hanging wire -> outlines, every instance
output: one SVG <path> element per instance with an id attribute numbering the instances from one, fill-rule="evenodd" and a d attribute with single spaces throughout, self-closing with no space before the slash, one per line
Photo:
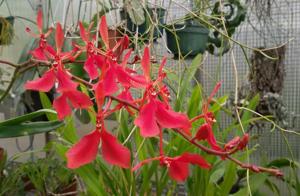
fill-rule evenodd
<path id="1" fill-rule="evenodd" d="M 25 152 L 29 150 L 33 150 L 33 147 L 34 137 L 35 136 L 31 135 L 29 137 L 29 143 L 28 147 L 27 147 L 24 149 L 22 149 L 21 145 L 20 147 L 19 139 L 17 138 L 15 139 L 16 145 L 17 148 L 19 152 Z"/>
<path id="2" fill-rule="evenodd" d="M 8 3 L 7 0 L 5 0 L 5 3 L 8 10 L 10 16 L 12 16 L 12 12 L 11 11 Z"/>
<path id="3" fill-rule="evenodd" d="M 0 7 L 1 7 L 4 1 L 5 0 L 2 0 L 0 3 Z"/>

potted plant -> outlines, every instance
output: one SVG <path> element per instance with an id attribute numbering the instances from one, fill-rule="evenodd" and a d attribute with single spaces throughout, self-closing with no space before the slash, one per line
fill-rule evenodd
<path id="1" fill-rule="evenodd" d="M 181 24 L 172 24 L 167 26 L 166 34 L 167 36 L 167 45 L 174 55 L 174 56 L 178 56 L 180 54 L 186 56 L 184 55 L 194 56 L 198 54 L 198 53 L 202 53 L 206 50 L 206 46 L 208 39 L 209 30 L 206 27 L 195 20 L 191 19 L 185 21 L 185 23 Z"/>
<path id="2" fill-rule="evenodd" d="M 230 47 L 227 37 L 223 36 L 220 32 L 226 32 L 226 33 L 228 37 L 232 37 L 237 27 L 245 20 L 246 14 L 246 7 L 241 4 L 240 0 L 225 0 L 221 6 L 219 1 L 217 1 L 214 5 L 211 14 L 211 15 L 215 17 L 224 16 L 224 23 L 214 18 L 210 19 L 210 23 L 218 29 L 219 30 L 213 29 L 210 30 L 210 31 L 207 49 L 208 52 L 215 55 L 222 55 L 229 51 Z"/>
<path id="3" fill-rule="evenodd" d="M 77 188 L 77 184 L 74 175 L 71 171 L 64 167 L 64 163 L 51 155 L 50 157 L 48 157 L 20 164 L 19 168 L 21 171 L 22 178 L 24 183 L 24 190 L 27 192 L 32 192 L 37 193 L 40 195 L 46 195 L 50 193 L 50 192 L 56 194 L 68 193 L 68 195 L 76 195 Z"/>
<path id="4" fill-rule="evenodd" d="M 8 17 L 0 17 L 0 45 L 9 45 L 11 43 L 14 33 L 13 27 L 14 21 L 14 17 L 10 16 Z"/>
<path id="5" fill-rule="evenodd" d="M 129 34 L 134 35 L 136 31 L 137 32 L 138 32 L 139 39 L 140 38 L 147 40 L 153 38 L 154 41 L 158 38 L 163 34 L 163 25 L 165 24 L 165 20 L 164 18 L 166 10 L 162 7 L 151 7 L 147 5 L 145 5 L 146 9 L 145 10 L 141 3 L 133 1 L 125 1 L 124 7 L 125 8 L 121 10 L 120 15 L 121 19 L 125 20 L 126 22 L 126 30 L 127 28 Z M 157 27 L 152 28 L 152 24 L 154 23 L 158 24 L 157 25 Z"/>
<path id="6" fill-rule="evenodd" d="M 207 49 L 211 54 L 223 54 L 229 49 L 229 45 L 226 37 L 225 37 L 219 32 L 224 30 L 224 25 L 221 21 L 215 18 L 222 16 L 223 15 L 225 19 L 225 27 L 229 37 L 231 37 L 235 30 L 240 24 L 244 20 L 246 12 L 244 7 L 241 4 L 239 0 L 226 0 L 221 6 L 219 2 L 217 2 L 212 6 L 210 0 L 204 1 L 195 0 L 193 6 L 195 9 L 194 14 L 190 14 L 186 15 L 183 19 L 185 23 L 180 23 L 176 22 L 167 26 L 167 45 L 174 55 L 176 56 L 180 54 L 184 56 L 194 56 L 199 53 L 204 53 Z M 215 17 L 208 17 L 202 13 L 209 14 Z M 221 52 L 217 53 L 216 48 L 221 48 Z M 212 26 L 216 27 L 217 29 L 209 28 Z"/>

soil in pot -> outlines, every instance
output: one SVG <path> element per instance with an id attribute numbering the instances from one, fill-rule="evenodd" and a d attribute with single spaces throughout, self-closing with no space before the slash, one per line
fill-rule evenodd
<path id="1" fill-rule="evenodd" d="M 199 24 L 175 24 L 173 25 L 169 25 L 166 30 L 167 40 L 167 45 L 174 55 L 176 58 L 181 52 L 181 55 L 185 56 L 186 55 L 190 56 L 194 56 L 200 53 L 204 53 L 208 39 L 209 30 L 205 27 Z"/>

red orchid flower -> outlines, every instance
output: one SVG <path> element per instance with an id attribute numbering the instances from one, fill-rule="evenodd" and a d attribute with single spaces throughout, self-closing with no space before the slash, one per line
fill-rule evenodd
<path id="1" fill-rule="evenodd" d="M 220 151 L 221 149 L 217 143 L 212 128 L 212 126 L 215 121 L 214 117 L 212 112 L 209 112 L 208 108 L 211 101 L 214 96 L 218 90 L 220 88 L 221 84 L 219 81 L 216 86 L 214 88 L 212 92 L 204 105 L 203 105 L 202 109 L 204 120 L 205 118 L 205 122 L 203 125 L 202 124 L 198 130 L 194 139 L 200 140 L 207 140 L 207 141 L 214 150 L 216 150 Z"/>
<path id="2" fill-rule="evenodd" d="M 33 90 L 37 91 L 46 92 L 50 91 L 54 85 L 57 80 L 58 82 L 58 91 L 61 92 L 71 90 L 75 90 L 79 84 L 71 80 L 71 76 L 65 72 L 62 68 L 58 67 L 57 68 L 53 67 L 46 71 L 42 77 L 35 80 L 26 82 L 25 87 L 28 90 Z"/>
<path id="3" fill-rule="evenodd" d="M 102 156 L 103 156 L 104 160 L 113 165 L 116 165 L 123 168 L 130 168 L 130 151 L 125 147 L 121 145 L 115 137 L 105 130 L 104 126 L 101 131 L 98 128 L 89 134 L 83 137 L 80 141 L 67 151 L 66 155 L 67 159 L 67 167 L 73 169 L 74 169 L 91 162 L 96 158 L 98 152 L 98 148 L 101 141 Z"/>
<path id="4" fill-rule="evenodd" d="M 112 55 L 117 61 L 125 49 L 127 49 L 129 45 L 129 39 L 127 35 L 125 34 L 116 44 L 113 48 L 110 48 L 110 45 L 108 33 L 108 28 L 106 19 L 105 15 L 101 17 L 101 21 L 99 31 L 103 42 L 107 52 L 105 53 Z"/>
<path id="5" fill-rule="evenodd" d="M 33 81 L 30 81 L 25 84 L 25 88 L 29 90 L 34 90 L 38 91 L 47 92 L 53 87 L 56 80 L 57 80 L 59 84 L 58 91 L 63 92 L 61 91 L 70 90 L 75 90 L 78 85 L 78 84 L 74 82 L 71 80 L 71 76 L 67 73 L 61 61 L 72 58 L 72 55 L 73 51 L 65 53 L 61 52 L 63 44 L 64 39 L 64 35 L 60 24 L 58 23 L 57 22 L 56 34 L 55 39 L 57 51 L 55 52 L 53 48 L 49 46 L 46 51 L 44 51 L 45 54 L 53 60 L 51 67 L 42 77 Z"/>
<path id="6" fill-rule="evenodd" d="M 86 30 L 81 22 L 79 22 L 79 26 L 81 39 L 82 39 L 85 44 L 85 46 L 80 46 L 75 44 L 76 47 L 80 49 L 81 52 L 86 52 L 87 56 L 86 62 L 84 64 L 84 69 L 92 80 L 97 78 L 99 74 L 98 73 L 98 68 L 100 69 L 103 65 L 105 63 L 104 60 L 105 57 L 102 56 L 98 54 L 100 51 L 94 44 L 95 40 L 96 42 L 95 38 L 93 39 L 91 39 L 90 31 L 93 25 L 93 23 L 90 24 L 87 30 Z"/>
<path id="7" fill-rule="evenodd" d="M 224 145 L 224 151 L 229 151 L 234 149 L 239 150 L 243 150 L 247 145 L 249 141 L 249 134 L 247 133 L 241 138 L 238 136 L 234 137 L 234 138 Z"/>
<path id="8" fill-rule="evenodd" d="M 93 105 L 93 104 L 88 96 L 81 92 L 76 90 L 72 90 L 68 91 L 64 91 L 61 96 L 60 96 L 54 100 L 53 105 L 54 109 L 57 111 L 58 115 L 58 119 L 62 120 L 63 119 L 67 116 L 71 114 L 71 109 L 68 103 L 68 101 L 70 102 L 74 109 L 75 108 L 87 108 Z"/>
<path id="9" fill-rule="evenodd" d="M 185 153 L 181 155 L 176 157 L 169 157 L 161 156 L 148 159 L 141 162 L 132 169 L 132 171 L 136 171 L 138 169 L 143 165 L 148 163 L 152 161 L 159 160 L 161 165 L 169 167 L 168 168 L 170 177 L 175 180 L 179 182 L 185 181 L 187 178 L 189 174 L 189 164 L 197 165 L 201 168 L 206 169 L 210 169 L 212 165 L 208 164 L 204 158 L 197 154 L 187 153 Z"/>
<path id="10" fill-rule="evenodd" d="M 124 50 L 128 48 L 129 42 L 127 35 L 125 35 L 122 39 L 118 41 L 114 48 L 110 48 L 109 43 L 108 33 L 108 29 L 105 15 L 101 17 L 100 30 L 99 28 L 100 35 L 105 47 L 105 50 L 101 50 L 96 47 L 94 43 L 95 43 L 96 39 L 95 38 L 91 39 L 90 30 L 92 27 L 93 23 L 92 22 L 87 30 L 86 30 L 81 22 L 79 24 L 80 31 L 80 35 L 82 39 L 85 43 L 85 46 L 80 46 L 75 44 L 75 46 L 81 50 L 81 52 L 86 52 L 87 54 L 87 59 L 84 65 L 84 70 L 88 73 L 90 78 L 95 80 L 98 76 L 98 69 L 102 69 L 104 65 L 109 64 L 113 64 L 110 62 L 108 63 L 107 61 L 118 61 L 116 60 L 120 58 L 121 52 L 122 54 Z M 118 53 L 116 53 L 116 50 L 118 50 Z M 109 72 L 109 69 L 105 70 Z"/>
<path id="11" fill-rule="evenodd" d="M 207 140 L 207 141 L 211 147 L 215 150 L 216 150 L 220 151 L 221 149 L 217 143 L 216 138 L 215 140 L 214 134 L 212 128 L 212 126 L 208 123 L 203 123 L 205 124 L 201 125 L 196 134 L 195 139 L 199 140 L 199 141 L 203 140 Z"/>
<path id="12" fill-rule="evenodd" d="M 28 81 L 25 85 L 26 90 L 34 90 L 44 92 L 49 92 L 54 85 L 57 80 L 58 86 L 57 91 L 63 94 L 54 100 L 53 106 L 58 113 L 58 118 L 61 119 L 70 114 L 71 114 L 71 110 L 68 104 L 68 99 L 74 108 L 87 108 L 92 105 L 92 103 L 87 95 L 77 90 L 78 83 L 72 81 L 71 77 L 66 71 L 62 62 L 64 60 L 72 58 L 73 51 L 64 53 L 62 52 L 62 48 L 64 40 L 64 35 L 60 24 L 57 22 L 56 34 L 55 39 L 57 51 L 55 52 L 53 48 L 49 46 L 47 48 L 44 52 L 45 52 L 47 56 L 53 60 L 51 67 L 42 77 L 32 81 Z"/>
<path id="13" fill-rule="evenodd" d="M 142 137 L 152 137 L 158 135 L 160 132 L 159 125 L 163 128 L 173 128 L 184 129 L 185 133 L 190 134 L 191 123 L 189 121 L 188 117 L 184 114 L 173 111 L 168 102 L 168 98 L 169 94 L 166 88 L 162 83 L 162 81 L 166 75 L 163 71 L 163 67 L 166 63 L 166 59 L 164 58 L 160 66 L 159 71 L 158 78 L 154 81 L 151 80 L 150 73 L 150 52 L 148 46 L 144 50 L 144 54 L 141 63 L 143 70 L 144 74 L 144 78 L 146 82 L 147 86 L 146 91 L 144 94 L 143 100 L 150 100 L 141 106 L 140 111 L 138 116 L 134 122 L 140 128 Z M 158 95 L 162 97 L 164 102 L 157 99 Z"/>
<path id="14" fill-rule="evenodd" d="M 39 46 L 35 49 L 30 52 L 33 56 L 35 58 L 41 60 L 47 60 L 47 58 L 45 54 L 45 51 L 48 47 L 47 41 L 46 39 L 51 33 L 53 29 L 51 28 L 50 27 L 46 33 L 43 33 L 43 14 L 41 9 L 39 9 L 37 15 L 37 20 L 36 18 L 39 34 L 32 33 L 30 28 L 28 26 L 26 29 L 27 32 L 32 36 L 39 39 Z"/>
<path id="15" fill-rule="evenodd" d="M 53 60 L 53 66 L 64 68 L 63 61 L 68 60 L 73 61 L 74 59 L 73 54 L 78 51 L 78 48 L 75 47 L 73 50 L 66 52 L 62 52 L 62 50 L 64 43 L 64 33 L 63 31 L 60 23 L 57 23 L 56 26 L 55 41 L 56 47 L 56 51 L 50 46 L 48 47 L 45 53 L 48 58 L 52 60 Z"/>
<path id="16" fill-rule="evenodd" d="M 160 131 L 159 126 L 159 125 L 163 128 L 175 128 L 182 129 L 186 132 L 184 133 L 190 134 L 190 130 L 191 126 L 188 118 L 185 114 L 181 113 L 175 112 L 169 106 L 162 102 L 153 98 L 150 98 L 150 101 L 141 108 L 139 115 L 135 120 L 134 122 L 139 128 L 140 126 L 141 135 L 144 137 L 152 137 L 158 135 Z"/>
<path id="17" fill-rule="evenodd" d="M 110 48 L 108 36 L 108 29 L 106 20 L 106 16 L 102 16 L 99 31 L 106 50 L 105 55 L 105 62 L 102 68 L 102 75 L 103 80 L 106 85 L 104 86 L 109 86 L 106 92 L 106 95 L 110 95 L 114 93 L 119 89 L 117 83 L 121 83 L 125 88 L 130 87 L 135 87 L 137 88 L 142 86 L 139 84 L 144 82 L 137 76 L 134 76 L 135 71 L 130 69 L 126 67 L 126 65 L 130 57 L 132 50 L 130 50 L 125 54 L 123 59 L 121 63 L 118 63 L 124 50 L 128 48 L 129 44 L 129 39 L 127 35 L 124 35 L 124 37 L 118 41 L 114 48 Z"/>
<path id="18" fill-rule="evenodd" d="M 86 51 L 88 57 L 85 63 L 84 68 L 87 72 L 92 80 L 98 77 L 102 80 L 106 89 L 104 90 L 106 95 L 110 95 L 116 92 L 119 88 L 117 83 L 121 83 L 125 87 L 133 87 L 137 86 L 136 84 L 140 83 L 139 79 L 131 75 L 136 72 L 126 67 L 126 65 L 131 53 L 130 49 L 125 55 L 120 65 L 117 61 L 124 50 L 128 48 L 129 43 L 127 35 L 124 36 L 114 47 L 115 48 L 110 48 L 109 44 L 108 35 L 108 29 L 105 16 L 102 16 L 100 26 L 100 35 L 104 44 L 102 50 L 95 47 L 94 43 L 96 39 L 90 40 L 90 33 L 84 29 L 82 23 L 79 23 L 80 27 L 80 34 L 85 43 L 86 47 L 76 46 L 82 51 Z M 101 71 L 101 76 L 99 76 L 98 69 L 102 70 Z M 118 50 L 118 52 L 115 51 Z"/>
<path id="19" fill-rule="evenodd" d="M 70 148 L 66 154 L 68 162 L 68 167 L 73 169 L 89 163 L 95 159 L 98 151 L 98 147 L 101 141 L 102 156 L 105 160 L 112 165 L 116 165 L 123 168 L 130 168 L 130 151 L 125 147 L 119 143 L 117 139 L 112 135 L 106 131 L 104 124 L 104 117 L 108 111 L 109 106 L 108 105 L 104 111 L 102 111 L 102 106 L 104 103 L 103 83 L 99 83 L 96 89 L 95 88 L 96 101 L 98 109 L 98 113 L 97 117 L 96 128 L 93 132 L 85 136 L 76 144 L 71 148 Z"/>

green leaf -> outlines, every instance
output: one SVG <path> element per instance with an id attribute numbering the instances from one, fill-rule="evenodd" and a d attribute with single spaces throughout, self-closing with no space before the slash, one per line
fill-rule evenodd
<path id="1" fill-rule="evenodd" d="M 48 132 L 56 129 L 64 125 L 64 123 L 60 121 L 51 121 L 47 122 L 35 122 L 25 123 L 13 125 L 8 125 L 0 126 L 0 138 L 7 138 L 23 136 L 31 135 L 35 134 Z"/>
<path id="2" fill-rule="evenodd" d="M 53 110 L 47 109 L 42 109 L 31 113 L 20 116 L 4 121 L 0 122 L 0 127 L 2 126 L 15 125 L 28 121 L 30 121 L 35 118 L 41 116 L 45 114 L 55 114 L 57 113 Z"/>
<path id="3" fill-rule="evenodd" d="M 296 161 L 291 160 L 287 158 L 279 158 L 281 159 L 277 159 L 273 160 L 267 164 L 267 167 L 274 167 L 278 168 L 285 167 L 298 167 L 298 168 L 300 167 L 300 163 Z"/>
<path id="4" fill-rule="evenodd" d="M 185 103 L 184 97 L 185 99 L 187 91 L 187 90 L 189 86 L 190 86 L 193 78 L 196 73 L 196 72 L 200 65 L 202 60 L 202 55 L 200 54 L 198 54 L 193 60 L 190 66 L 186 68 L 184 74 L 182 75 L 181 82 L 179 86 L 180 89 L 179 90 L 176 101 L 175 107 L 175 111 L 179 111 L 182 107 L 183 103 Z"/>
<path id="5" fill-rule="evenodd" d="M 268 176 L 268 175 L 264 173 L 257 173 L 259 174 L 254 174 L 249 177 L 250 188 L 252 193 L 254 193 L 258 191 L 258 190 L 264 183 L 267 180 Z M 246 184 L 245 187 L 239 190 L 237 193 L 233 194 L 233 196 L 241 196 L 248 195 L 248 187 Z"/>
<path id="6" fill-rule="evenodd" d="M 227 163 L 224 178 L 224 180 L 221 185 L 221 195 L 226 196 L 228 196 L 230 191 L 232 187 L 236 181 L 237 176 L 236 175 L 236 167 L 238 167 L 234 164 L 236 163 L 228 162 Z"/>
<path id="7" fill-rule="evenodd" d="M 209 181 L 212 183 L 217 183 L 218 181 L 218 179 L 219 181 L 224 174 L 225 170 L 225 168 L 223 167 L 221 168 L 220 168 L 214 171 L 211 175 Z"/>
<path id="8" fill-rule="evenodd" d="M 77 110 L 75 113 L 75 115 L 80 122 L 84 124 L 88 124 L 91 120 L 90 116 L 87 110 Z"/>
<path id="9" fill-rule="evenodd" d="M 188 111 L 187 113 L 190 118 L 191 118 L 197 115 L 198 112 L 201 108 L 202 89 L 200 85 L 196 85 L 193 90 L 192 93 L 191 97 L 189 101 L 188 107 Z"/>
<path id="10" fill-rule="evenodd" d="M 45 109 L 52 109 L 52 104 L 46 93 L 42 92 L 39 92 L 40 99 L 42 104 L 42 107 Z M 55 114 L 49 113 L 46 114 L 46 115 L 48 119 L 49 120 L 51 121 L 56 120 L 58 119 L 56 113 Z"/>
<path id="11" fill-rule="evenodd" d="M 226 95 L 224 96 L 223 96 L 217 99 L 216 101 L 217 102 L 213 104 L 213 105 L 209 110 L 214 113 L 218 112 L 221 108 L 226 102 L 228 98 L 228 96 Z"/>
<path id="12" fill-rule="evenodd" d="M 265 184 L 275 195 L 276 192 L 276 195 L 280 196 L 280 191 L 277 185 L 270 180 L 268 179 L 266 179 Z"/>
<path id="13" fill-rule="evenodd" d="M 75 170 L 75 174 L 76 172 L 82 179 L 85 184 L 88 194 L 86 195 L 96 195 L 98 196 L 107 195 L 107 194 L 102 186 L 102 185 L 99 180 L 99 178 L 97 174 L 98 173 L 91 164 L 87 164 L 87 165 L 81 167 Z M 56 150 L 61 157 L 61 159 L 62 157 L 65 161 L 66 159 L 65 155 L 68 149 L 67 147 L 61 144 L 57 143 L 53 146 L 55 146 Z"/>
<path id="14" fill-rule="evenodd" d="M 255 96 L 250 100 L 248 105 L 247 108 L 251 110 L 255 110 L 257 106 L 259 103 L 260 97 L 258 93 L 256 96 Z M 251 117 L 252 119 L 253 113 L 251 111 L 245 110 L 244 109 L 241 119 L 242 122 L 249 120 Z M 247 130 L 247 128 L 249 124 L 243 124 L 244 129 Z"/>
<path id="15" fill-rule="evenodd" d="M 87 111 L 90 119 L 90 121 L 94 126 L 96 123 L 96 112 L 94 107 L 90 107 Z M 89 92 L 86 86 L 82 84 L 80 84 L 80 87 L 81 91 L 87 95 L 89 95 Z"/>
<path id="16" fill-rule="evenodd" d="M 65 120 L 65 126 L 58 129 L 58 131 L 62 134 L 63 138 L 73 143 L 75 143 L 78 139 L 78 135 L 77 137 L 76 130 L 74 125 L 74 121 L 72 117 L 66 117 Z M 40 98 L 43 108 L 51 109 L 52 107 L 52 105 L 50 100 L 46 94 L 42 92 L 40 92 Z M 58 119 L 56 113 L 54 114 L 56 115 L 47 113 L 47 118 L 51 121 L 56 120 Z"/>

